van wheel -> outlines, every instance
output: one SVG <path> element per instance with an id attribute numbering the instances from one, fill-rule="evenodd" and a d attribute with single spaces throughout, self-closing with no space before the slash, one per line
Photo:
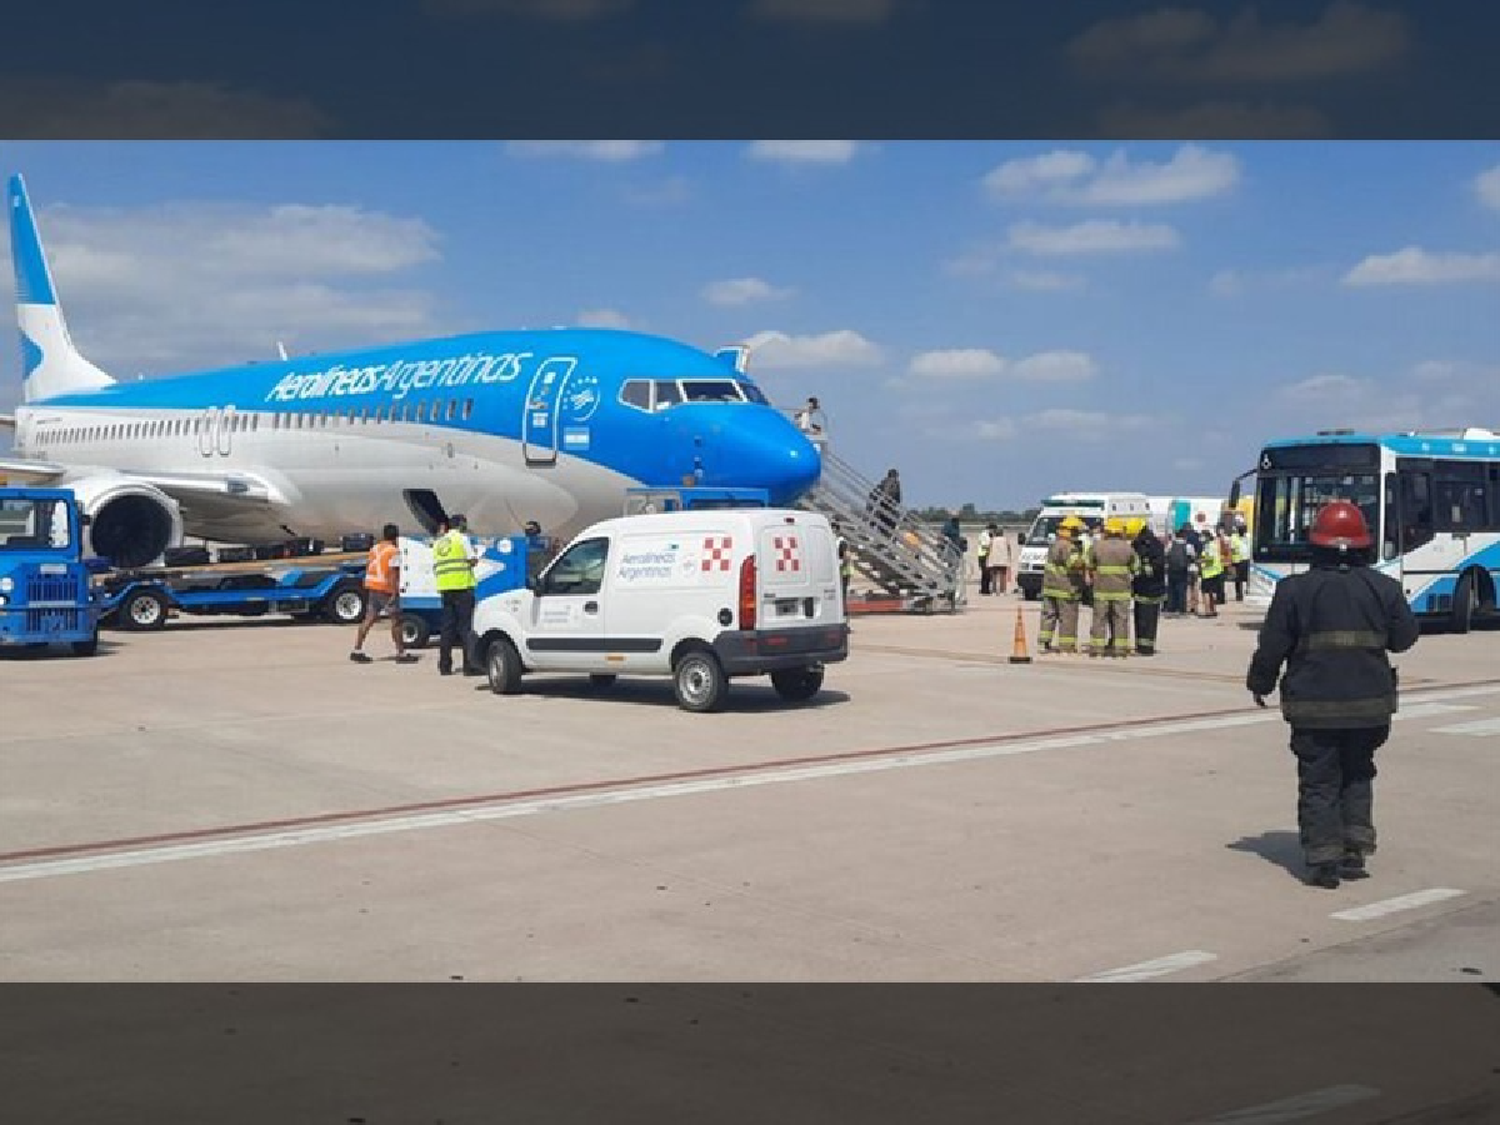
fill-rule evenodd
<path id="1" fill-rule="evenodd" d="M 510 695 L 519 691 L 523 669 L 517 651 L 509 639 L 502 636 L 492 641 L 487 649 L 485 663 L 489 686 L 495 694 Z"/>
<path id="2" fill-rule="evenodd" d="M 773 671 L 770 675 L 771 682 L 775 690 L 783 699 L 793 702 L 801 702 L 812 698 L 820 691 L 824 680 L 824 669 L 819 666 Z"/>
<path id="3" fill-rule="evenodd" d="M 1471 630 L 1475 607 L 1476 595 L 1474 573 L 1466 573 L 1460 577 L 1455 589 L 1452 602 L 1451 631 L 1457 634 L 1467 634 Z"/>
<path id="4" fill-rule="evenodd" d="M 681 656 L 674 667 L 674 687 L 678 705 L 685 710 L 698 713 L 717 711 L 723 706 L 728 687 L 728 680 L 717 658 L 710 652 L 703 650 L 691 650 Z"/>
<path id="5" fill-rule="evenodd" d="M 589 679 L 591 686 L 602 689 L 610 687 L 616 682 L 618 678 L 616 674 L 599 673 L 590 674 Z"/>
<path id="6" fill-rule="evenodd" d="M 143 589 L 131 593 L 117 610 L 116 619 L 123 629 L 134 631 L 156 630 L 165 627 L 168 615 L 168 603 L 165 597 L 153 590 Z"/>
<path id="7" fill-rule="evenodd" d="M 422 649 L 429 643 L 431 635 L 430 627 L 423 618 L 415 614 L 401 614 L 400 621 L 400 633 L 403 647 L 409 650 Z"/>
<path id="8" fill-rule="evenodd" d="M 360 623 L 365 615 L 366 599 L 364 591 L 361 587 L 352 584 L 336 588 L 323 605 L 322 612 L 331 623 L 342 625 L 355 625 Z"/>

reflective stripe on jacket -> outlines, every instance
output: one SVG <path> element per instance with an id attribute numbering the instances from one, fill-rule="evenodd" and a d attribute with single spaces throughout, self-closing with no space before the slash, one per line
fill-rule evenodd
<path id="1" fill-rule="evenodd" d="M 1122 538 L 1106 537 L 1090 548 L 1089 556 L 1089 569 L 1093 576 L 1094 600 L 1099 601 L 1123 601 L 1130 599 L 1132 581 L 1139 568 L 1139 561 L 1132 546 Z"/>
<path id="2" fill-rule="evenodd" d="M 468 546 L 465 537 L 457 531 L 450 531 L 433 542 L 433 566 L 435 585 L 439 591 L 471 589 L 476 585 L 477 580 L 469 560 Z"/>
<path id="3" fill-rule="evenodd" d="M 1082 552 L 1069 539 L 1059 536 L 1052 544 L 1048 551 L 1044 573 L 1043 596 L 1065 600 L 1076 600 L 1081 596 L 1077 578 L 1081 578 L 1084 562 Z"/>
<path id="4" fill-rule="evenodd" d="M 399 549 L 396 544 L 383 540 L 376 543 L 369 552 L 364 580 L 364 585 L 367 589 L 392 595 L 396 590 L 394 570 L 399 568 Z"/>

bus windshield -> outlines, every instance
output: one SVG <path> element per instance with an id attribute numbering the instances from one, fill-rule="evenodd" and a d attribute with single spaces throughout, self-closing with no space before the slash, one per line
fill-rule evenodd
<path id="1" fill-rule="evenodd" d="M 1309 532 L 1319 509 L 1334 500 L 1348 500 L 1360 508 L 1373 535 L 1378 539 L 1380 523 L 1380 494 L 1377 474 L 1372 473 L 1319 473 L 1262 475 L 1259 480 L 1255 522 L 1255 557 L 1266 559 L 1306 558 L 1310 556 Z"/>

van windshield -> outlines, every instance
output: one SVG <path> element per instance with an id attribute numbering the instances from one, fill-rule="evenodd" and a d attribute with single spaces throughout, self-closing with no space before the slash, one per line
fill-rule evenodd
<path id="1" fill-rule="evenodd" d="M 58 501 L 15 498 L 0 499 L 0 551 L 66 549 L 72 545 L 68 506 Z"/>
<path id="2" fill-rule="evenodd" d="M 1039 515 L 1028 532 L 1027 544 L 1039 544 L 1047 542 L 1055 536 L 1058 526 L 1064 519 L 1070 517 L 1066 514 L 1057 514 L 1053 515 Z M 1082 519 L 1090 532 L 1096 532 L 1103 522 L 1097 515 L 1077 516 Z"/>

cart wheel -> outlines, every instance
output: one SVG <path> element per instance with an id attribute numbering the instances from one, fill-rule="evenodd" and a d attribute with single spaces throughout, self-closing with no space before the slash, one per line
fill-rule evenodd
<path id="1" fill-rule="evenodd" d="M 116 616 L 122 628 L 133 631 L 159 630 L 165 626 L 168 616 L 169 605 L 165 597 L 155 590 L 143 589 L 131 593 L 119 607 Z"/>

